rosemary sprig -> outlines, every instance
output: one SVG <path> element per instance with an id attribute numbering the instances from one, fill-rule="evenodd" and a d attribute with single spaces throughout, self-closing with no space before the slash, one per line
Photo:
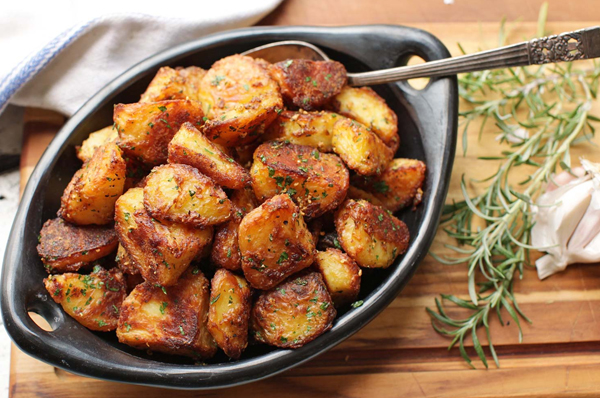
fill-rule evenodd
<path id="1" fill-rule="evenodd" d="M 458 242 L 458 246 L 444 245 L 456 253 L 453 257 L 431 254 L 443 264 L 468 264 L 468 300 L 445 294 L 435 300 L 436 310 L 428 309 L 435 331 L 452 338 L 449 349 L 457 345 L 461 355 L 469 365 L 473 366 L 465 348 L 465 340 L 470 337 L 477 355 L 488 368 L 485 352 L 478 336 L 478 329 L 483 326 L 489 346 L 489 351 L 497 367 L 499 362 L 491 340 L 489 324 L 490 314 L 495 314 L 504 326 L 501 310 L 505 310 L 519 327 L 519 342 L 522 338 L 520 318 L 530 322 L 518 305 L 513 292 L 515 280 L 523 277 L 523 267 L 529 265 L 530 233 L 533 225 L 531 207 L 543 185 L 560 168 L 570 170 L 570 150 L 572 145 L 590 140 L 596 131 L 591 123 L 600 119 L 589 114 L 592 102 L 596 98 L 600 73 L 600 64 L 594 62 L 590 69 L 576 70 L 572 64 L 508 69 L 470 73 L 459 77 L 459 93 L 464 105 L 460 113 L 463 136 L 463 152 L 467 152 L 467 134 L 472 121 L 481 121 L 480 138 L 486 125 L 492 120 L 498 129 L 498 139 L 506 148 L 498 156 L 478 158 L 482 160 L 500 161 L 499 170 L 483 180 L 472 182 L 486 185 L 482 194 L 470 197 L 464 175 L 460 183 L 464 200 L 446 206 L 442 217 L 443 230 Z M 522 166 L 529 166 L 534 170 L 516 187 L 508 182 L 517 169 L 522 170 Z M 467 311 L 467 317 L 460 319 L 448 315 L 443 306 L 444 302 L 456 305 Z M 507 36 L 501 31 L 501 39 Z"/>

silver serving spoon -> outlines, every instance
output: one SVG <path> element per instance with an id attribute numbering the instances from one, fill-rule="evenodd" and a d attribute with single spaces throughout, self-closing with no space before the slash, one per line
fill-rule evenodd
<path id="1" fill-rule="evenodd" d="M 348 73 L 348 85 L 355 86 L 374 85 L 415 78 L 446 76 L 462 73 L 501 68 L 561 62 L 595 58 L 600 56 L 600 27 L 591 27 L 585 29 L 550 36 L 486 51 L 409 66 L 405 66 L 368 72 L 356 73 Z M 330 60 L 328 56 L 316 46 L 304 41 L 282 41 L 261 46 L 247 51 L 242 54 L 257 58 L 262 58 L 272 63 L 290 59 Z"/>

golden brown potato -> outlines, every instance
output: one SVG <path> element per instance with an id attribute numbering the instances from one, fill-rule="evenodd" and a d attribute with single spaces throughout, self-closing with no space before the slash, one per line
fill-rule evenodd
<path id="1" fill-rule="evenodd" d="M 38 239 L 37 251 L 47 271 L 53 273 L 73 272 L 94 261 L 110 254 L 117 248 L 118 242 L 117 235 L 112 225 L 108 226 L 77 226 L 66 222 L 61 218 L 46 220 L 41 230 Z"/>
<path id="2" fill-rule="evenodd" d="M 135 159 L 149 166 L 155 166 L 166 162 L 168 155 L 168 144 L 184 122 L 189 122 L 199 127 L 203 122 L 203 114 L 200 102 L 189 100 L 174 100 L 149 103 L 117 104 L 114 109 L 114 122 L 119 134 L 119 145 L 124 151 L 127 156 Z"/>
<path id="3" fill-rule="evenodd" d="M 234 206 L 232 219 L 225 223 L 216 227 L 214 241 L 211 253 L 211 259 L 212 263 L 219 267 L 234 271 L 241 270 L 241 255 L 239 250 L 238 237 L 239 226 L 244 216 L 256 207 L 256 199 L 251 188 L 245 188 L 247 189 L 237 190 L 232 193 L 231 199 Z"/>
<path id="4" fill-rule="evenodd" d="M 126 288 L 124 276 L 118 268 L 114 268 L 108 271 L 97 265 L 89 276 L 75 273 L 67 273 L 59 275 L 51 275 L 44 280 L 45 287 L 54 301 L 60 304 L 67 313 L 85 327 L 97 331 L 111 331 L 117 328 L 121 305 L 126 295 Z"/>
<path id="5" fill-rule="evenodd" d="M 342 115 L 351 118 L 368 127 L 378 135 L 381 140 L 395 152 L 398 147 L 400 142 L 398 134 L 398 123 L 396 114 L 376 92 L 369 87 L 353 87 L 345 86 L 341 91 L 331 102 L 331 108 Z"/>
<path id="6" fill-rule="evenodd" d="M 112 223 L 114 215 L 114 203 L 123 192 L 125 183 L 126 164 L 121 155 L 121 151 L 115 143 L 109 143 L 98 149 L 94 154 L 91 160 L 83 165 L 75 174 L 62 195 L 59 215 L 69 222 L 79 225 L 88 225 L 93 224 L 102 225 Z"/>
<path id="7" fill-rule="evenodd" d="M 393 158 L 394 152 L 374 133 L 361 124 L 349 119 L 342 119 L 334 124 L 332 143 L 334 151 L 343 159 L 347 166 L 362 175 L 372 175 L 381 174 Z"/>
<path id="8" fill-rule="evenodd" d="M 99 130 L 91 133 L 86 140 L 85 139 L 80 147 L 76 147 L 77 153 L 77 157 L 85 163 L 91 159 L 96 149 L 106 144 L 116 142 L 118 138 L 118 133 L 114 126 L 109 126 Z"/>
<path id="9" fill-rule="evenodd" d="M 218 269 L 211 282 L 210 308 L 208 318 L 208 329 L 219 347 L 231 358 L 238 359 L 248 344 L 248 328 L 251 305 L 251 289 L 245 279 L 225 269 Z"/>
<path id="10" fill-rule="evenodd" d="M 350 184 L 347 194 L 346 199 L 353 199 L 358 200 L 360 199 L 365 200 L 377 206 L 385 207 L 383 203 L 375 195 L 371 193 L 358 188 Z M 357 181 L 353 176 L 353 182 Z"/>
<path id="11" fill-rule="evenodd" d="M 345 68 L 341 63 L 334 61 L 315 61 L 304 59 L 285 60 L 270 66 L 270 71 L 272 76 L 278 83 L 285 102 L 306 110 L 315 110 L 322 106 L 339 93 L 346 83 L 347 78 Z"/>
<path id="12" fill-rule="evenodd" d="M 255 302 L 251 315 L 251 330 L 256 340 L 271 345 L 283 348 L 298 348 L 311 341 L 331 328 L 336 314 L 331 298 L 321 276 L 317 271 L 301 275 L 293 276 L 274 289 L 262 293 Z"/>
<path id="13" fill-rule="evenodd" d="M 129 275 L 135 275 L 139 274 L 139 268 L 135 264 L 135 263 L 129 254 L 128 254 L 123 245 L 119 244 L 118 246 L 116 259 L 115 260 L 119 268 L 124 274 Z"/>
<path id="14" fill-rule="evenodd" d="M 207 177 L 200 173 L 194 167 L 180 164 L 168 164 L 154 168 L 146 181 L 144 188 L 144 205 L 151 216 L 160 220 L 182 223 L 200 227 L 204 227 L 222 223 L 230 219 L 232 211 L 232 204 L 223 190 Z"/>
<path id="15" fill-rule="evenodd" d="M 395 217 L 379 206 L 375 206 L 364 200 L 347 200 L 338 210 L 335 216 L 335 224 L 340 243 L 346 253 L 362 267 L 371 268 L 387 268 L 397 256 L 404 253 L 407 249 L 409 241 L 409 232 L 406 224 Z"/>
<path id="16" fill-rule="evenodd" d="M 217 347 L 206 326 L 208 316 L 209 300 L 209 286 L 208 281 L 199 269 L 190 267 L 183 275 L 174 286 L 165 288 L 145 282 L 137 286 L 123 302 L 117 330 L 117 336 L 120 342 L 140 349 L 187 356 L 199 359 L 208 359 L 216 353 Z"/>
<path id="17" fill-rule="evenodd" d="M 331 297 L 336 307 L 339 307 L 355 301 L 359 293 L 362 271 L 354 261 L 346 254 L 339 250 L 333 248 L 329 248 L 325 251 L 321 251 L 317 252 L 314 265 L 321 274 Z"/>
<path id="18" fill-rule="evenodd" d="M 169 100 L 183 100 L 188 99 L 195 100 L 199 100 L 198 95 L 201 80 L 206 73 L 206 71 L 198 67 L 192 66 L 187 68 L 183 68 L 179 67 L 174 69 L 169 67 L 161 67 L 140 99 L 139 103 L 148 103 Z"/>
<path id="19" fill-rule="evenodd" d="M 425 179 L 426 171 L 426 166 L 421 160 L 397 158 L 393 160 L 382 174 L 375 178 L 357 176 L 352 180 L 356 185 L 370 192 L 382 203 L 384 207 L 393 212 L 405 207 L 410 206 L 416 207 L 421 202 L 423 193 L 422 188 Z"/>
<path id="20" fill-rule="evenodd" d="M 183 224 L 173 223 L 165 221 L 161 222 L 151 217 L 146 211 L 143 204 L 143 188 L 132 188 L 119 198 L 115 207 L 115 227 L 121 243 L 146 281 L 164 286 L 173 285 L 195 257 L 211 242 L 213 233 L 212 228 L 198 229 Z"/>
<path id="21" fill-rule="evenodd" d="M 332 136 L 333 126 L 337 120 L 343 118 L 335 113 L 322 111 L 320 112 L 307 112 L 301 111 L 297 112 L 289 111 L 284 111 L 278 117 L 266 130 L 261 139 L 265 141 L 273 140 L 290 142 L 294 144 L 307 145 L 318 149 L 323 152 L 330 152 L 333 150 L 332 143 Z"/>
<path id="22" fill-rule="evenodd" d="M 239 55 L 234 55 L 222 59 L 216 62 L 202 79 L 201 90 L 201 96 L 205 105 L 205 113 L 209 119 L 203 127 L 202 131 L 210 140 L 222 145 L 230 147 L 247 144 L 253 141 L 262 133 L 262 129 L 270 124 L 276 117 L 283 107 L 283 102 L 276 83 L 260 63 L 250 57 Z"/>
<path id="23" fill-rule="evenodd" d="M 299 209 L 287 195 L 279 195 L 270 199 L 244 217 L 239 228 L 239 246 L 242 257 L 242 268 L 246 278 L 253 287 L 264 290 L 272 288 L 289 276 L 312 264 L 315 252 L 315 246 L 311 235 L 300 213 Z"/>
<path id="24" fill-rule="evenodd" d="M 313 147 L 276 142 L 267 142 L 258 147 L 254 155 L 254 162 L 251 169 L 252 186 L 257 198 L 262 201 L 281 193 L 288 193 L 300 207 L 304 215 L 310 218 L 318 217 L 326 212 L 335 208 L 344 200 L 349 184 L 349 173 L 338 156 L 334 154 L 323 154 Z"/>
<path id="25" fill-rule="evenodd" d="M 210 141 L 190 123 L 184 123 L 173 139 L 169 144 L 169 150 L 168 163 L 177 163 L 189 165 L 194 167 L 220 185 L 227 188 L 236 189 L 240 189 L 250 184 L 250 178 L 249 173 L 232 158 L 228 155 L 222 152 L 218 146 Z"/>

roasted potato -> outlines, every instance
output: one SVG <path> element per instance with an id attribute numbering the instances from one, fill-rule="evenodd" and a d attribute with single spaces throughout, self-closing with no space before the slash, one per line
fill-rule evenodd
<path id="1" fill-rule="evenodd" d="M 231 358 L 237 359 L 247 346 L 249 318 L 251 309 L 251 289 L 245 279 L 225 269 L 218 269 L 211 282 L 210 306 L 207 327 L 219 347 Z"/>
<path id="2" fill-rule="evenodd" d="M 332 327 L 336 314 L 331 298 L 321 276 L 318 272 L 312 272 L 301 275 L 292 276 L 284 283 L 273 289 L 262 293 L 255 302 L 251 315 L 251 332 L 257 341 L 283 348 L 298 348 L 311 341 Z"/>
<path id="3" fill-rule="evenodd" d="M 409 241 L 409 232 L 405 223 L 399 220 L 387 211 L 364 200 L 347 200 L 337 211 L 335 217 L 335 224 L 340 243 L 346 253 L 362 267 L 371 268 L 387 268 L 397 256 L 404 253 L 407 249 Z"/>
<path id="4" fill-rule="evenodd" d="M 192 100 L 174 100 L 149 103 L 117 104 L 114 109 L 114 122 L 119 134 L 119 145 L 124 151 L 126 155 L 152 167 L 166 162 L 168 157 L 168 144 L 184 122 L 189 122 L 197 126 L 202 125 L 204 114 L 200 103 Z"/>
<path id="5" fill-rule="evenodd" d="M 347 194 L 346 199 L 353 199 L 358 200 L 360 199 L 365 200 L 377 206 L 385 207 L 382 201 L 378 199 L 375 195 L 371 193 L 356 187 L 350 184 Z M 353 183 L 357 179 L 353 177 Z M 370 177 L 365 177 L 368 178 Z"/>
<path id="6" fill-rule="evenodd" d="M 400 158 L 392 160 L 386 169 L 380 176 L 373 178 L 357 176 L 353 179 L 353 183 L 360 187 L 373 193 L 373 196 L 379 200 L 383 205 L 387 209 L 394 212 L 406 207 L 411 206 L 415 207 L 421 202 L 423 193 L 422 188 L 425 179 L 426 171 L 426 166 L 422 161 L 414 159 L 407 159 Z"/>
<path id="7" fill-rule="evenodd" d="M 329 248 L 325 251 L 320 251 L 316 253 L 314 265 L 321 274 L 331 297 L 336 307 L 339 307 L 355 301 L 359 293 L 362 271 L 354 261 L 346 254 L 339 250 L 333 248 Z"/>
<path id="8" fill-rule="evenodd" d="M 115 260 L 119 268 L 124 274 L 129 275 L 135 275 L 139 274 L 139 268 L 135 264 L 135 263 L 129 254 L 128 254 L 123 245 L 119 244 L 118 246 L 117 253 Z"/>
<path id="9" fill-rule="evenodd" d="M 379 96 L 374 90 L 369 87 L 353 87 L 345 86 L 341 91 L 331 102 L 330 106 L 334 111 L 339 113 L 344 116 L 351 118 L 368 127 L 377 134 L 380 139 L 395 152 L 398 148 L 400 141 L 398 134 L 398 123 L 396 113 L 389 108 L 384 99 Z"/>
<path id="10" fill-rule="evenodd" d="M 211 253 L 211 259 L 212 263 L 219 267 L 234 271 L 241 270 L 241 255 L 239 250 L 238 237 L 239 226 L 244 216 L 256 207 L 256 200 L 253 192 L 251 188 L 245 188 L 247 189 L 237 190 L 232 193 L 231 199 L 234 206 L 232 219 L 225 223 L 216 227 L 215 232 L 214 240 Z"/>
<path id="11" fill-rule="evenodd" d="M 67 273 L 59 275 L 52 275 L 44 279 L 45 287 L 54 301 L 62 306 L 64 311 L 84 326 L 92 330 L 105 332 L 117 329 L 121 305 L 126 295 L 126 288 L 124 276 L 118 268 L 114 268 L 108 271 L 97 265 L 91 274 L 85 275 L 74 273 Z"/>
<path id="12" fill-rule="evenodd" d="M 261 139 L 265 141 L 274 140 L 290 142 L 294 144 L 307 145 L 318 149 L 323 152 L 330 152 L 333 150 L 332 143 L 332 136 L 333 126 L 341 117 L 335 113 L 322 111 L 320 112 L 304 112 L 284 111 L 278 117 L 266 130 Z"/>
<path id="13" fill-rule="evenodd" d="M 315 61 L 303 59 L 295 59 L 280 62 L 270 66 L 271 76 L 278 82 L 283 98 L 287 104 L 294 105 L 305 110 L 315 110 L 327 103 L 330 99 L 339 94 L 346 83 L 347 77 L 345 68 L 341 63 L 334 61 Z"/>
<path id="14" fill-rule="evenodd" d="M 79 225 L 88 225 L 93 224 L 102 225 L 112 223 L 114 215 L 114 203 L 123 192 L 125 183 L 126 164 L 121 155 L 121 151 L 115 143 L 109 143 L 98 149 L 89 162 L 85 163 L 81 169 L 76 172 L 62 195 L 59 215 L 67 221 Z"/>
<path id="15" fill-rule="evenodd" d="M 252 186 L 257 198 L 261 201 L 282 193 L 288 193 L 300 207 L 304 215 L 310 218 L 318 217 L 326 212 L 335 208 L 344 200 L 349 184 L 349 173 L 338 156 L 334 154 L 323 154 L 313 147 L 277 142 L 268 142 L 258 147 L 254 155 L 254 160 L 251 170 Z"/>
<path id="16" fill-rule="evenodd" d="M 272 288 L 289 276 L 312 264 L 315 252 L 315 246 L 311 235 L 298 208 L 288 195 L 278 195 L 270 199 L 246 215 L 240 224 L 238 241 L 242 259 L 242 268 L 248 282 L 255 288 L 265 290 Z"/>
<path id="17" fill-rule="evenodd" d="M 199 100 L 198 93 L 200 86 L 200 81 L 207 72 L 199 67 L 192 66 L 187 68 L 183 68 L 179 67 L 174 69 L 169 67 L 161 67 L 140 99 L 139 103 L 149 103 L 167 100 L 183 100 L 187 99 L 194 100 Z"/>
<path id="18" fill-rule="evenodd" d="M 165 288 L 145 282 L 135 287 L 123 303 L 117 329 L 117 336 L 120 342 L 140 349 L 187 356 L 199 359 L 208 359 L 216 353 L 217 347 L 206 326 L 209 306 L 209 282 L 198 268 L 189 268 L 177 282 L 175 286 Z"/>
<path id="19" fill-rule="evenodd" d="M 118 242 L 117 235 L 112 225 L 108 226 L 77 226 L 66 222 L 61 218 L 46 220 L 41 230 L 38 239 L 37 251 L 47 271 L 51 273 L 58 273 L 78 271 L 82 267 L 111 253 L 117 248 Z"/>
<path id="20" fill-rule="evenodd" d="M 342 158 L 347 166 L 362 175 L 374 175 L 381 174 L 393 158 L 394 153 L 376 134 L 361 124 L 352 120 L 344 118 L 336 122 L 333 129 L 332 143 L 334 152 Z"/>
<path id="21" fill-rule="evenodd" d="M 240 55 L 234 55 L 222 59 L 216 62 L 204 77 L 201 84 L 201 96 L 205 105 L 205 112 L 209 120 L 203 126 L 202 131 L 210 140 L 222 145 L 230 147 L 247 144 L 255 140 L 276 117 L 283 107 L 283 102 L 276 83 L 270 76 L 267 70 L 258 62 L 252 58 Z"/>
<path id="22" fill-rule="evenodd" d="M 169 144 L 169 151 L 168 162 L 173 163 L 186 164 L 194 167 L 220 185 L 227 188 L 236 189 L 240 189 L 250 184 L 250 176 L 247 170 L 242 167 L 230 156 L 222 152 L 220 148 L 209 140 L 190 123 L 184 123 L 173 139 Z"/>
<path id="23" fill-rule="evenodd" d="M 195 257 L 207 246 L 211 243 L 213 232 L 212 228 L 198 229 L 183 224 L 173 223 L 165 221 L 161 222 L 151 217 L 144 208 L 143 201 L 143 188 L 132 188 L 119 198 L 115 207 L 115 227 L 121 243 L 146 281 L 164 286 L 173 285 Z"/>
<path id="24" fill-rule="evenodd" d="M 109 126 L 99 130 L 91 133 L 86 140 L 85 139 L 80 147 L 76 147 L 77 153 L 77 157 L 85 163 L 91 159 L 96 149 L 106 144 L 116 142 L 118 138 L 118 132 L 114 126 Z"/>
<path id="25" fill-rule="evenodd" d="M 192 225 L 198 227 L 205 227 L 222 223 L 230 219 L 232 212 L 232 204 L 223 190 L 207 177 L 200 173 L 193 167 L 181 164 L 170 164 L 155 167 L 147 179 L 144 188 L 144 204 L 149 214 L 153 217 L 163 221 L 169 221 Z"/>

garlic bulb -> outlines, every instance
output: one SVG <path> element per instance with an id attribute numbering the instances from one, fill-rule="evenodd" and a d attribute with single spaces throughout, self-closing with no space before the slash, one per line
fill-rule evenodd
<path id="1" fill-rule="evenodd" d="M 571 263 L 587 263 L 600 262 L 600 164 L 595 164 L 582 159 L 583 169 L 577 170 L 579 177 L 575 177 L 565 171 L 555 178 L 559 187 L 549 184 L 546 192 L 538 198 L 536 205 L 532 207 L 534 225 L 531 232 L 531 242 L 533 246 L 549 253 L 536 261 L 536 265 L 539 278 L 543 279 L 557 272 L 564 270 Z"/>

